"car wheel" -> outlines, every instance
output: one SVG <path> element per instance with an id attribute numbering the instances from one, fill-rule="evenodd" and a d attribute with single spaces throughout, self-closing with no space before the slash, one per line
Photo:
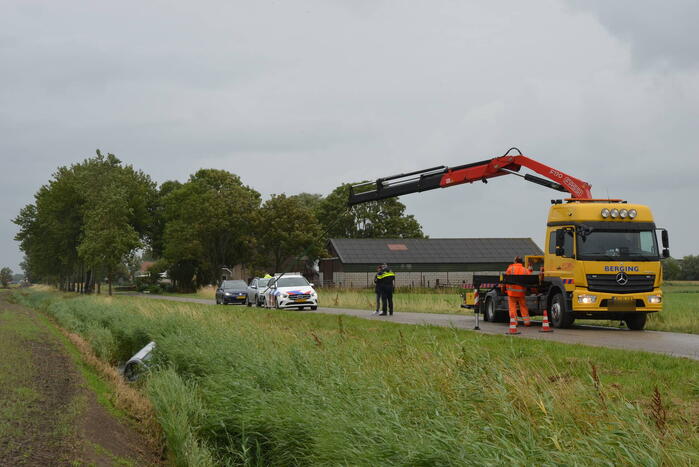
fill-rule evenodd
<path id="1" fill-rule="evenodd" d="M 252 305 L 252 304 L 249 300 L 249 296 L 247 299 L 246 297 L 245 304 L 249 307 L 253 306 Z"/>
<path id="2" fill-rule="evenodd" d="M 316 306 L 311 306 L 310 309 L 313 310 L 317 310 L 318 307 Z"/>
<path id="3" fill-rule="evenodd" d="M 573 314 L 567 310 L 566 302 L 562 293 L 558 292 L 552 296 L 550 309 L 551 319 L 551 323 L 554 328 L 567 328 L 571 327 L 575 320 Z"/>
<path id="4" fill-rule="evenodd" d="M 216 299 L 216 305 L 219 305 L 220 303 L 220 301 L 217 297 Z"/>
<path id="5" fill-rule="evenodd" d="M 643 330 L 646 323 L 647 317 L 647 313 L 637 313 L 639 314 L 628 315 L 624 320 L 627 326 L 631 330 Z"/>

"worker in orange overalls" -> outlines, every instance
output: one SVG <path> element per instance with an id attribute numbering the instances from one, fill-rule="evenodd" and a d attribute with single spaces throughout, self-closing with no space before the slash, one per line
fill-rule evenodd
<path id="1" fill-rule="evenodd" d="M 520 313 L 524 321 L 524 326 L 531 326 L 530 318 L 526 304 L 526 286 L 515 284 L 506 284 L 506 289 L 508 297 L 509 310 L 510 318 L 517 319 L 517 305 L 519 305 Z M 521 256 L 514 257 L 514 263 L 509 266 L 504 274 L 511 275 L 529 275 L 530 271 L 524 267 Z"/>

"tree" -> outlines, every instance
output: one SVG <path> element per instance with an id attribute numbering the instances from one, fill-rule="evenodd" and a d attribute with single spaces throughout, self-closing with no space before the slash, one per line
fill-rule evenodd
<path id="1" fill-rule="evenodd" d="M 14 221 L 20 228 L 15 238 L 20 242 L 20 248 L 25 254 L 26 271 L 32 280 L 42 280 L 59 284 L 63 288 L 73 290 L 76 283 L 84 284 L 81 290 L 89 291 L 97 273 L 114 269 L 114 258 L 127 254 L 123 249 L 150 241 L 153 211 L 156 198 L 155 185 L 147 175 L 121 163 L 113 154 L 104 155 L 98 150 L 96 156 L 69 167 L 59 167 L 48 184 L 41 187 L 35 196 L 35 203 L 25 206 Z M 133 242 L 134 234 L 139 241 Z"/>
<path id="2" fill-rule="evenodd" d="M 191 290 L 197 287 L 215 282 L 220 275 L 220 268 L 248 262 L 253 259 L 256 245 L 255 230 L 261 198 L 258 192 L 242 184 L 238 176 L 222 170 L 210 169 L 201 169 L 185 183 L 169 192 L 163 199 L 164 212 L 163 253 L 171 267 L 169 271 L 180 290 Z"/>
<path id="3" fill-rule="evenodd" d="M 681 262 L 675 259 L 670 257 L 662 260 L 663 272 L 663 280 L 681 280 L 682 274 L 681 266 Z"/>
<path id="4" fill-rule="evenodd" d="M 291 198 L 298 200 L 300 204 L 304 206 L 308 209 L 315 214 L 317 214 L 317 211 L 321 204 L 324 197 L 320 194 L 303 192 L 296 195 L 288 196 Z"/>
<path id="5" fill-rule="evenodd" d="M 690 256 L 684 256 L 681 262 L 682 276 L 682 280 L 690 280 L 694 281 L 699 280 L 699 256 L 688 255 Z"/>
<path id="6" fill-rule="evenodd" d="M 141 244 L 137 230 L 128 222 L 130 213 L 126 191 L 124 187 L 113 184 L 101 190 L 100 196 L 85 214 L 83 237 L 78 249 L 78 255 L 86 264 L 98 267 L 106 273 L 109 286 L 109 295 L 112 295 L 112 284 L 115 273 L 123 263 L 127 256 L 131 255 Z"/>
<path id="7" fill-rule="evenodd" d="M 297 259 L 313 260 L 319 257 L 323 250 L 322 228 L 311 209 L 296 196 L 288 197 L 282 193 L 281 195 L 274 195 L 265 202 L 260 210 L 261 222 L 259 229 L 259 248 L 262 264 L 272 266 L 274 271 L 281 272 L 290 260 Z"/>
<path id="8" fill-rule="evenodd" d="M 323 199 L 317 209 L 317 216 L 326 231 L 329 238 L 424 238 L 425 236 L 418 221 L 411 215 L 405 215 L 405 206 L 395 198 L 365 203 L 348 208 L 347 204 L 350 184 L 343 184 Z"/>
<path id="9" fill-rule="evenodd" d="M 13 274 L 12 270 L 8 267 L 3 267 L 0 271 L 0 282 L 4 288 L 7 288 L 9 284 L 12 280 L 13 278 Z"/>

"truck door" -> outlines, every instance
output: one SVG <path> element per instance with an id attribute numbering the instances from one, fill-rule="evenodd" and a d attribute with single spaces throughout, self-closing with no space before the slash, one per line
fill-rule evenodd
<path id="1" fill-rule="evenodd" d="M 575 268 L 575 237 L 573 228 L 562 226 L 549 229 L 547 253 L 545 257 L 545 273 L 547 277 L 559 277 L 567 280 L 563 282 L 573 281 Z M 560 257 L 556 255 L 556 235 L 558 230 L 563 230 L 563 253 Z"/>

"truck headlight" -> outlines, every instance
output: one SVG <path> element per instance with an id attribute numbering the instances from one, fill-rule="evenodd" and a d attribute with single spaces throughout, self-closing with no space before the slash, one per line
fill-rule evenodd
<path id="1" fill-rule="evenodd" d="M 597 297 L 596 295 L 586 294 L 581 294 L 579 295 L 578 296 L 578 303 L 581 304 L 593 304 L 597 302 Z"/>
<path id="2" fill-rule="evenodd" d="M 652 296 L 648 296 L 647 299 L 649 304 L 660 304 L 662 301 L 662 296 L 660 295 L 650 295 Z"/>

